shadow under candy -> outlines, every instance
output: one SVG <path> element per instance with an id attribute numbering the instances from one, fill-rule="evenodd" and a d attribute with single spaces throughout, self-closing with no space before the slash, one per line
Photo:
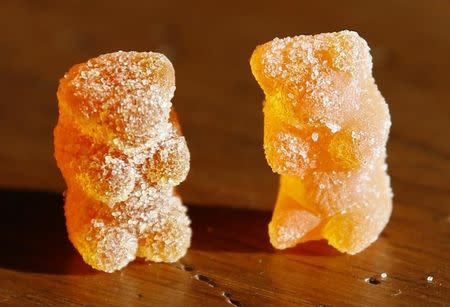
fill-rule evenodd
<path id="1" fill-rule="evenodd" d="M 61 194 L 37 191 L 0 189 L 1 208 L 0 221 L 0 245 L 2 249 L 0 256 L 0 267 L 11 270 L 49 274 L 81 275 L 94 274 L 96 271 L 83 262 L 81 257 L 69 241 L 66 231 L 63 204 L 63 198 Z M 324 241 L 307 242 L 290 249 L 280 251 L 276 250 L 271 246 L 267 232 L 267 228 L 272 212 L 219 206 L 189 206 L 188 213 L 192 221 L 193 235 L 191 249 L 209 251 L 227 251 L 247 253 L 276 253 L 315 256 L 334 256 L 340 254 Z"/>
<path id="2" fill-rule="evenodd" d="M 63 204 L 63 198 L 61 194 L 33 191 L 0 189 L 0 244 L 2 252 L 0 254 L 0 267 L 20 271 L 53 274 L 67 274 L 80 275 L 91 274 L 95 271 L 85 264 L 70 242 L 66 231 Z"/>

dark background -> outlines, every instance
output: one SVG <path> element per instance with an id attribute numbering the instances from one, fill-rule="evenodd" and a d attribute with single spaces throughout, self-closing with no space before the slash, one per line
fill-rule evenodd
<path id="1" fill-rule="evenodd" d="M 173 100 L 192 154 L 190 175 L 182 187 L 182 194 L 186 202 L 198 204 L 270 208 L 275 198 L 277 179 L 266 164 L 262 148 L 262 93 L 251 74 L 248 60 L 255 46 L 273 38 L 350 29 L 357 31 L 369 42 L 374 60 L 374 74 L 381 91 L 389 104 L 393 123 L 389 145 L 389 165 L 397 201 L 413 201 L 422 207 L 427 201 L 419 189 L 449 193 L 450 175 L 450 100 L 450 2 L 445 0 L 417 1 L 206 1 L 14 1 L 2 0 L 0 7 L 0 186 L 56 191 L 61 191 L 65 188 L 52 156 L 52 131 L 57 119 L 56 91 L 59 78 L 73 65 L 100 54 L 120 50 L 156 51 L 166 54 L 175 65 L 177 89 Z"/>
<path id="2" fill-rule="evenodd" d="M 442 306 L 450 301 L 450 127 L 450 0 L 306 1 L 210 1 L 153 1 L 149 0 L 97 1 L 0 0 L 0 304 L 26 305 L 163 306 L 316 306 Z M 181 191 L 193 228 L 192 244 L 185 257 L 175 264 L 155 264 L 137 260 L 119 272 L 109 274 L 95 271 L 85 264 L 68 239 L 65 231 L 62 193 L 65 186 L 53 159 L 52 131 L 57 119 L 56 93 L 59 78 L 74 64 L 101 54 L 120 50 L 163 51 L 175 65 L 177 87 L 174 102 L 192 154 L 191 172 Z M 275 198 L 278 179 L 265 162 L 262 146 L 262 92 L 252 77 L 248 61 L 255 46 L 278 37 L 343 30 L 357 30 L 372 48 L 375 78 L 390 107 L 393 125 L 388 146 L 388 162 L 395 196 L 393 216 L 378 240 L 361 253 L 353 256 L 338 253 L 322 241 L 304 243 L 292 249 L 277 251 L 270 245 L 267 230 L 271 211 Z M 388 274 L 386 281 L 380 278 L 381 271 Z M 433 277 L 433 283 L 426 282 L 428 275 Z"/>

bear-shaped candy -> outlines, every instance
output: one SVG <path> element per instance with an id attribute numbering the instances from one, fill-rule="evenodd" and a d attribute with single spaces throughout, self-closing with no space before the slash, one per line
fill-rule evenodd
<path id="1" fill-rule="evenodd" d="M 170 62 L 164 55 L 150 52 L 116 52 L 91 59 L 85 63 L 76 65 L 61 79 L 57 94 L 59 103 L 59 120 L 54 132 L 55 158 L 68 187 L 65 202 L 66 223 L 70 240 L 88 264 L 99 270 L 111 272 L 122 268 L 138 256 L 153 261 L 175 262 L 186 253 L 191 237 L 190 221 L 180 200 L 173 188 L 185 179 L 189 170 L 190 155 L 171 102 L 175 88 L 174 71 Z"/>
<path id="2" fill-rule="evenodd" d="M 386 144 L 391 123 L 388 108 L 372 77 L 372 63 L 368 45 L 356 32 L 343 31 L 309 36 L 300 36 L 274 40 L 256 48 L 250 62 L 253 74 L 265 93 L 264 112 L 264 146 L 266 158 L 273 171 L 281 175 L 279 192 L 269 229 L 270 241 L 275 248 L 284 249 L 309 240 L 325 239 L 338 250 L 351 254 L 359 252 L 375 241 L 389 220 L 392 208 L 392 196 L 389 177 L 386 172 Z"/>

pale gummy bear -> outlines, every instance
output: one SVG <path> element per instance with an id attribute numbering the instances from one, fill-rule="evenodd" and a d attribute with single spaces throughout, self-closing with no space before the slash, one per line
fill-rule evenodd
<path id="1" fill-rule="evenodd" d="M 122 268 L 138 256 L 153 261 L 173 262 L 185 255 L 191 239 L 190 221 L 180 200 L 173 188 L 185 179 L 189 170 L 190 154 L 171 103 L 175 88 L 174 70 L 170 62 L 164 55 L 150 52 L 117 52 L 99 56 L 82 64 L 76 65 L 61 79 L 58 91 L 59 119 L 54 134 L 56 160 L 68 186 L 65 203 L 65 212 L 69 238 L 87 263 L 96 269 L 111 272 Z"/>
<path id="2" fill-rule="evenodd" d="M 325 239 L 338 250 L 351 254 L 358 253 L 376 240 L 388 221 L 392 210 L 392 195 L 386 163 L 386 144 L 391 123 L 387 105 L 379 91 L 372 76 L 372 61 L 367 43 L 356 32 L 342 31 L 311 36 L 300 36 L 274 40 L 256 48 L 250 61 L 253 74 L 265 93 L 264 114 L 264 147 L 267 160 L 273 171 L 280 174 L 280 188 L 269 230 L 270 240 L 274 247 L 284 249 L 309 240 Z"/>

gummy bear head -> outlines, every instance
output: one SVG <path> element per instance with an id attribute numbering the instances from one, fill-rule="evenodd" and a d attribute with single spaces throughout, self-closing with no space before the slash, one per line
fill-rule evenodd
<path id="1" fill-rule="evenodd" d="M 72 116 L 75 122 L 91 135 L 101 136 L 110 140 L 118 138 L 125 142 L 144 142 L 154 134 L 159 125 L 163 125 L 168 122 L 172 99 L 175 89 L 174 70 L 169 60 L 163 54 L 148 52 L 120 52 L 102 55 L 85 63 L 74 66 L 61 80 L 61 85 L 58 90 L 58 96 L 60 104 L 60 112 L 67 116 Z"/>
<path id="2" fill-rule="evenodd" d="M 374 82 L 371 75 L 372 63 L 368 45 L 356 32 L 342 31 L 343 32 L 321 34 L 313 36 L 298 36 L 293 38 L 277 39 L 258 47 L 253 54 L 250 61 L 253 74 L 265 93 L 264 114 L 264 145 L 267 159 L 273 170 L 278 173 L 300 176 L 310 169 L 345 170 L 356 167 L 361 161 L 363 146 L 369 155 L 374 151 L 365 145 L 361 146 L 354 141 L 351 131 L 344 129 L 350 125 L 355 125 L 355 120 L 360 121 L 360 108 L 367 108 L 366 103 L 367 89 L 373 88 Z"/>
<path id="3" fill-rule="evenodd" d="M 311 36 L 300 36 L 282 39 L 277 38 L 270 42 L 257 47 L 251 58 L 252 72 L 266 95 L 266 103 L 276 110 L 282 120 L 292 125 L 296 125 L 314 122 L 333 122 L 337 118 L 344 122 L 358 107 L 358 96 L 361 83 L 372 81 L 371 73 L 372 65 L 368 44 L 355 32 L 345 31 L 334 33 L 328 33 Z"/>

